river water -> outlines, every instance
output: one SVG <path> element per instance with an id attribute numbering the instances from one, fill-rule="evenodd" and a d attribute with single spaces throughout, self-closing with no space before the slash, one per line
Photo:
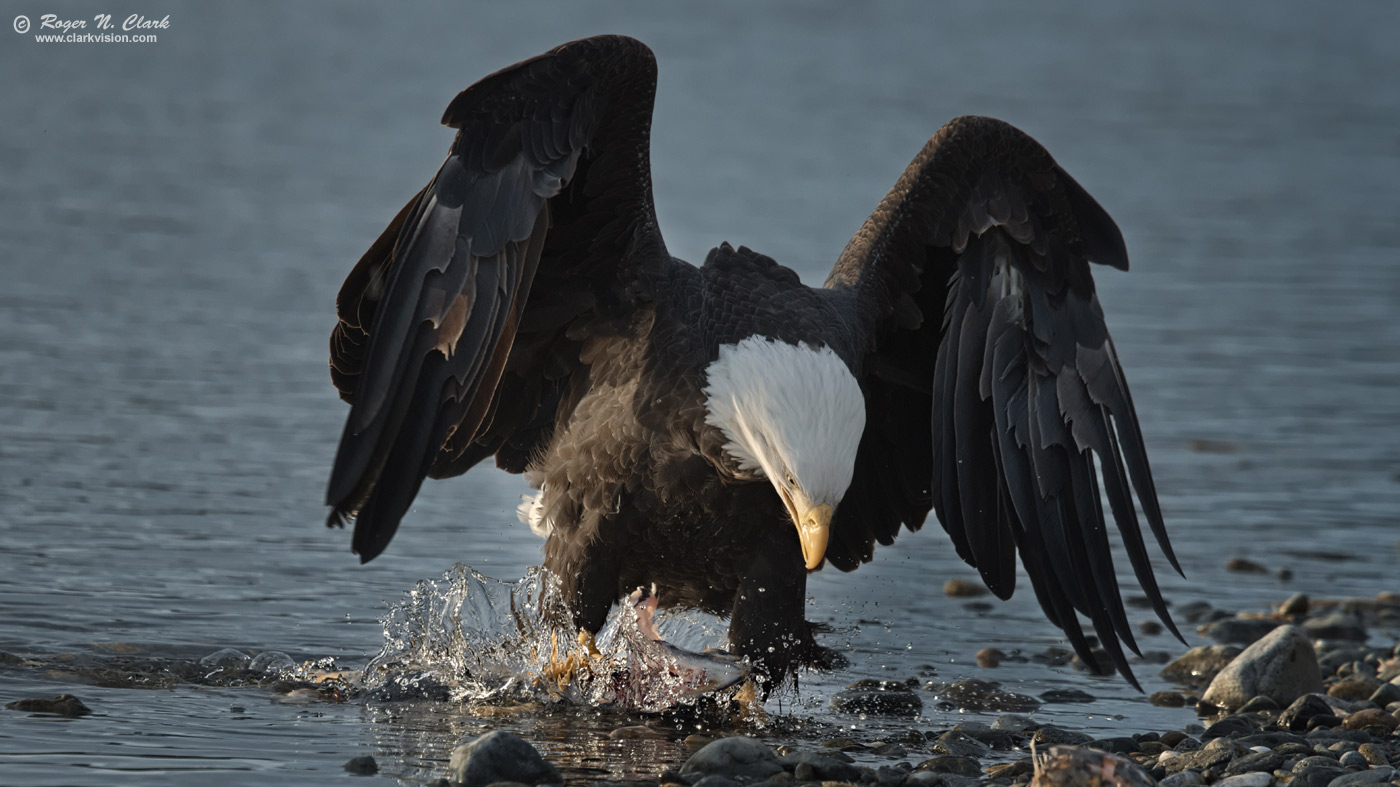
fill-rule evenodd
<path id="1" fill-rule="evenodd" d="M 31 35 L 0 32 L 0 165 L 0 651 L 37 657 L 40 667 L 0 667 L 2 699 L 74 692 L 96 712 L 75 721 L 0 712 L 0 782 L 34 784 L 331 783 L 351 756 L 374 754 L 386 778 L 419 785 L 444 775 L 447 752 L 463 738 L 502 724 L 531 738 L 577 777 L 650 777 L 685 754 L 675 741 L 609 742 L 605 733 L 627 719 L 569 708 L 489 718 L 456 704 L 425 701 L 282 704 L 267 689 L 180 682 L 155 690 L 91 684 L 93 670 L 138 656 L 177 672 L 222 647 L 362 666 L 381 646 L 380 616 L 418 582 L 463 561 L 493 578 L 516 579 L 541 559 L 539 543 L 514 517 L 523 482 L 490 468 L 426 487 L 388 554 L 360 568 L 343 532 L 325 530 L 320 497 L 345 411 L 326 378 L 326 341 L 340 279 L 397 209 L 436 169 L 451 136 L 435 122 L 452 95 L 478 77 L 565 40 L 601 32 L 631 33 L 656 49 L 661 71 L 653 144 L 657 208 L 671 251 L 694 261 L 722 239 L 753 246 L 816 281 L 930 133 L 959 113 L 1000 116 L 1035 135 L 1116 218 L 1128 242 L 1133 272 L 1096 271 L 1105 309 L 1132 387 L 1185 580 L 1156 563 L 1171 602 L 1262 609 L 1294 592 L 1340 597 L 1400 589 L 1400 322 L 1400 51 L 1392 44 L 1400 10 L 1394 3 L 1171 4 L 811 3 L 218 4 L 141 1 L 136 7 L 65 4 L 67 18 L 170 16 L 154 44 L 37 44 Z M 805 679 L 801 695 L 769 710 L 821 737 L 855 724 L 866 738 L 896 734 L 908 722 L 853 718 L 830 710 L 829 695 L 859 677 L 993 678 L 1024 694 L 1076 687 L 1099 698 L 1088 705 L 1045 705 L 1035 717 L 1100 734 L 1180 728 L 1192 713 L 1154 707 L 1122 681 L 1032 662 L 981 670 L 971 657 L 982 646 L 1034 654 L 1064 643 L 1025 589 L 1009 602 L 971 607 L 938 591 L 948 577 L 973 577 L 932 522 L 851 575 L 824 570 L 811 581 L 809 616 L 831 624 L 851 666 Z M 937 710 L 929 694 L 921 730 L 989 716 Z M 1226 573 L 1229 557 L 1251 558 L 1271 574 Z M 1148 692 L 1165 688 L 1151 664 L 1136 669 Z M 35 20 L 51 10 L 26 0 L 6 6 Z M 1148 650 L 1178 652 L 1174 639 L 1144 636 Z"/>

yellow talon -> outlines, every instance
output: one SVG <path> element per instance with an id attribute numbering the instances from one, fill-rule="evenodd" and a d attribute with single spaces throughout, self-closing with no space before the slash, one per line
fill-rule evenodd
<path id="1" fill-rule="evenodd" d="M 756 683 L 751 679 L 746 679 L 732 697 L 735 723 L 746 723 L 759 722 L 766 718 L 763 701 L 760 697 Z"/>
<path id="2" fill-rule="evenodd" d="M 541 671 L 542 677 L 555 681 L 561 689 L 569 685 L 574 679 L 577 673 L 582 670 L 591 675 L 590 661 L 602 658 L 603 654 L 597 649 L 592 633 L 580 630 L 576 641 L 582 649 L 560 656 L 557 633 L 551 633 L 551 652 L 547 663 Z"/>

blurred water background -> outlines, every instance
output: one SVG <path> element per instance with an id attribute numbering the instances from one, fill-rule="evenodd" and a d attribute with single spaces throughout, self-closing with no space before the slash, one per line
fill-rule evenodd
<path id="1" fill-rule="evenodd" d="M 380 616 L 421 578 L 438 576 L 458 559 L 497 579 L 517 578 L 540 559 L 539 541 L 514 519 L 522 481 L 489 468 L 426 487 L 390 551 L 367 568 L 357 565 L 346 533 L 325 530 L 320 496 L 345 411 L 326 377 L 326 344 L 337 287 L 355 260 L 441 161 L 452 133 L 435 124 L 448 100 L 478 77 L 566 40 L 601 32 L 631 33 L 655 48 L 661 69 L 653 138 L 656 203 L 671 252 L 695 261 L 723 239 L 756 247 L 816 282 L 927 137 L 950 117 L 972 113 L 1002 117 L 1032 134 L 1115 216 L 1127 240 L 1133 271 L 1096 270 L 1102 298 L 1135 398 L 1185 580 L 1156 563 L 1169 599 L 1260 610 L 1296 591 L 1335 598 L 1399 589 L 1400 533 L 1400 193 L 1400 7 L 1393 3 L 1142 4 L 880 3 L 178 3 L 144 0 L 128 9 L 100 2 L 63 4 L 65 19 L 134 13 L 171 20 L 155 44 L 37 44 L 31 35 L 0 33 L 0 613 L 0 651 L 100 664 L 122 652 L 183 664 L 224 647 L 361 665 L 380 648 Z M 674 742 L 609 742 L 616 719 L 578 711 L 488 720 L 445 702 L 279 705 L 264 690 L 187 684 L 153 691 L 85 685 L 79 671 L 0 668 L 0 699 L 75 692 L 97 713 L 64 721 L 0 711 L 0 782 L 33 784 L 330 783 L 350 756 L 373 753 L 387 778 L 418 785 L 444 775 L 446 754 L 462 737 L 502 724 L 530 737 L 576 776 L 652 776 L 684 753 Z M 812 578 L 810 616 L 830 623 L 852 666 L 806 680 L 800 699 L 780 709 L 827 736 L 838 726 L 898 730 L 905 722 L 855 719 L 829 710 L 828 695 L 858 677 L 998 678 L 1023 694 L 1078 687 L 1099 698 L 1088 705 L 1046 705 L 1036 716 L 1093 732 L 1177 729 L 1192 713 L 1153 707 L 1120 680 L 1032 663 L 980 670 L 971 657 L 982 646 L 1036 653 L 1063 643 L 1028 593 L 983 609 L 938 592 L 947 577 L 972 576 L 932 522 L 851 575 L 827 570 Z M 1251 558 L 1271 574 L 1227 574 L 1229 557 Z M 920 729 L 978 717 L 929 709 Z M 5 7 L 35 19 L 56 9 L 25 0 Z M 1142 638 L 1147 649 L 1176 652 L 1181 646 L 1164 636 Z M 1137 669 L 1149 692 L 1165 687 L 1151 664 Z"/>

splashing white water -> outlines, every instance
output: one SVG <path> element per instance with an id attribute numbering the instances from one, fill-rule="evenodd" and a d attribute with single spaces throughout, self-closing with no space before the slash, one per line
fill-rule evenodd
<path id="1" fill-rule="evenodd" d="M 540 700 L 623 707 L 631 710 L 658 711 L 693 702 L 701 695 L 737 684 L 745 675 L 743 666 L 730 655 L 696 652 L 724 641 L 723 629 L 716 620 L 693 614 L 656 614 L 655 626 L 666 642 L 651 640 L 639 629 L 636 610 L 626 602 L 615 608 L 594 641 L 600 655 L 590 657 L 579 643 L 556 576 L 534 566 L 516 583 L 493 579 L 459 563 L 437 580 L 422 580 L 383 618 L 385 645 L 365 669 L 364 686 L 385 697 L 430 696 L 457 701 Z M 572 655 L 576 668 L 561 677 L 556 664 Z"/>

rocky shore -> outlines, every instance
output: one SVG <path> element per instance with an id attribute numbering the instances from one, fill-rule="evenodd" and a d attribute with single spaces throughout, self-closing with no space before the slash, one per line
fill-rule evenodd
<path id="1" fill-rule="evenodd" d="M 684 761 L 660 770 L 655 781 L 627 783 L 684 787 L 839 785 L 966 787 L 1161 785 L 1167 787 L 1218 785 L 1225 787 L 1400 785 L 1400 642 L 1380 647 L 1369 645 L 1371 630 L 1400 630 L 1400 594 L 1383 594 L 1373 599 L 1317 602 L 1295 595 L 1270 613 L 1229 614 L 1205 608 L 1178 611 L 1214 644 L 1194 648 L 1164 666 L 1161 673 L 1183 688 L 1151 697 L 1156 705 L 1194 705 L 1201 720 L 1182 729 L 1139 732 L 1100 740 L 1073 730 L 1037 723 L 1024 714 L 1036 708 L 1038 699 L 1003 691 L 992 682 L 977 680 L 919 686 L 885 681 L 859 681 L 832 699 L 839 710 L 916 718 L 928 693 L 959 708 L 1002 711 L 991 722 L 967 721 L 946 729 L 926 729 L 917 721 L 896 740 L 863 743 L 843 738 L 776 746 L 742 735 L 711 740 L 692 734 L 685 742 L 694 752 Z M 526 740 L 499 730 L 458 747 L 441 785 L 559 784 L 565 779 Z M 672 736 L 680 733 L 649 727 L 626 727 L 613 732 L 615 738 Z M 1087 693 L 1054 701 L 1094 701 Z"/>

